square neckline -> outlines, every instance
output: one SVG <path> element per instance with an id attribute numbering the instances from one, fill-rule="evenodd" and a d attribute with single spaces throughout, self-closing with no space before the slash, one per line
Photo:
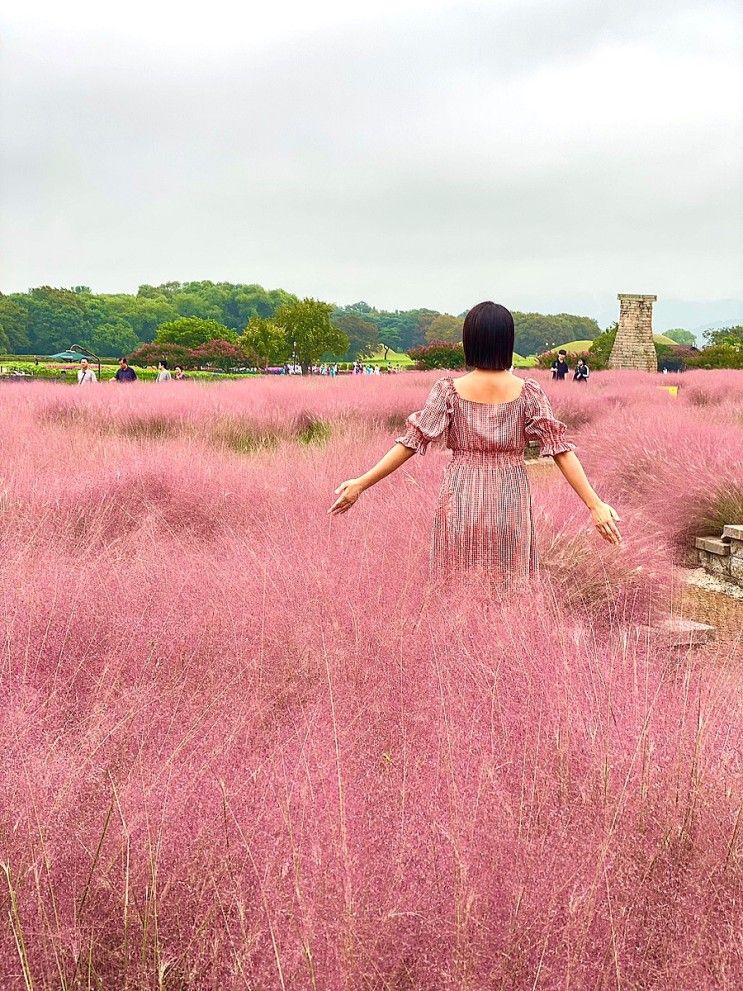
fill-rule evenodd
<path id="1" fill-rule="evenodd" d="M 448 379 L 450 386 L 455 395 L 460 401 L 477 406 L 496 408 L 507 406 L 517 402 L 523 397 L 527 384 L 527 379 L 522 379 L 522 387 L 517 397 L 511 400 L 497 403 L 490 403 L 467 399 L 460 394 L 454 384 L 454 378 L 450 376 Z"/>

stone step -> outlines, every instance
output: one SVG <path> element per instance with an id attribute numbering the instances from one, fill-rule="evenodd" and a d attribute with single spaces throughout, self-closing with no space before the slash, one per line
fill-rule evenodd
<path id="1" fill-rule="evenodd" d="M 726 556 L 730 554 L 730 541 L 724 539 L 709 537 L 697 537 L 695 540 L 695 547 L 699 550 L 705 551 L 711 554 L 722 556 Z"/>
<path id="2" fill-rule="evenodd" d="M 735 525 L 724 525 L 722 537 L 737 541 L 743 542 L 743 524 L 739 524 Z"/>
<path id="3" fill-rule="evenodd" d="M 691 620 L 676 618 L 670 618 L 660 622 L 654 626 L 645 626 L 640 629 L 656 642 L 672 647 L 692 647 L 704 645 L 714 640 L 716 636 L 716 628 L 710 625 L 696 622 Z"/>

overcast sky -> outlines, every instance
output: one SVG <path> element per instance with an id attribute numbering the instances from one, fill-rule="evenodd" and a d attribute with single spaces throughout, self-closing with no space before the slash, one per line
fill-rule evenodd
<path id="1" fill-rule="evenodd" d="M 743 313 L 743 24 L 735 3 L 724 0 L 584 0 L 453 2 L 442 0 L 378 0 L 364 5 L 342 0 L 191 3 L 9 0 L 3 7 L 0 60 L 2 153 L 0 290 L 16 291 L 40 284 L 86 284 L 99 291 L 134 291 L 142 282 L 200 279 L 252 282 L 345 303 L 363 299 L 384 309 L 426 306 L 457 313 L 482 298 L 494 298 L 515 309 L 567 310 L 612 318 L 618 292 L 657 292 L 662 324 L 690 326 Z"/>

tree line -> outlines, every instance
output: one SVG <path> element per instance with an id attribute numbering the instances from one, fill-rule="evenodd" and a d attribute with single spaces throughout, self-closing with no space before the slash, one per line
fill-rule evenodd
<path id="1" fill-rule="evenodd" d="M 248 333 L 261 360 L 272 349 L 272 361 L 280 359 L 291 331 L 277 330 L 289 312 L 285 307 L 301 302 L 295 295 L 282 289 L 269 290 L 259 285 L 195 281 L 140 286 L 136 294 L 95 294 L 87 285 L 68 288 L 36 287 L 25 293 L 0 294 L 0 353 L 46 355 L 57 353 L 74 344 L 83 345 L 101 357 L 117 357 L 166 338 L 163 328 L 185 319 L 201 321 L 201 335 L 208 324 L 212 338 L 232 342 Z M 453 315 L 426 308 L 388 312 L 361 302 L 341 307 L 325 302 L 331 325 L 339 335 L 332 347 L 339 348 L 345 339 L 344 350 L 326 353 L 340 361 L 372 356 L 383 345 L 400 353 L 436 341 L 460 340 L 464 314 Z M 594 339 L 602 332 L 593 318 L 567 314 L 548 315 L 518 312 L 514 312 L 517 351 L 523 355 L 537 354 L 555 344 L 577 339 Z"/>

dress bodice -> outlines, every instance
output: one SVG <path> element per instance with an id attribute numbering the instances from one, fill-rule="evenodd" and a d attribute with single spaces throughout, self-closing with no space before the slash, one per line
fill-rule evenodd
<path id="1" fill-rule="evenodd" d="M 542 456 L 549 456 L 575 449 L 566 439 L 567 426 L 555 418 L 548 398 L 536 380 L 526 378 L 518 398 L 507 402 L 495 404 L 481 403 L 464 399 L 456 390 L 452 377 L 444 377 L 435 382 L 423 408 L 407 417 L 405 433 L 396 440 L 422 454 L 433 440 L 442 437 L 455 456 L 464 452 L 483 455 L 498 454 L 522 456 L 528 441 L 537 441 Z"/>

